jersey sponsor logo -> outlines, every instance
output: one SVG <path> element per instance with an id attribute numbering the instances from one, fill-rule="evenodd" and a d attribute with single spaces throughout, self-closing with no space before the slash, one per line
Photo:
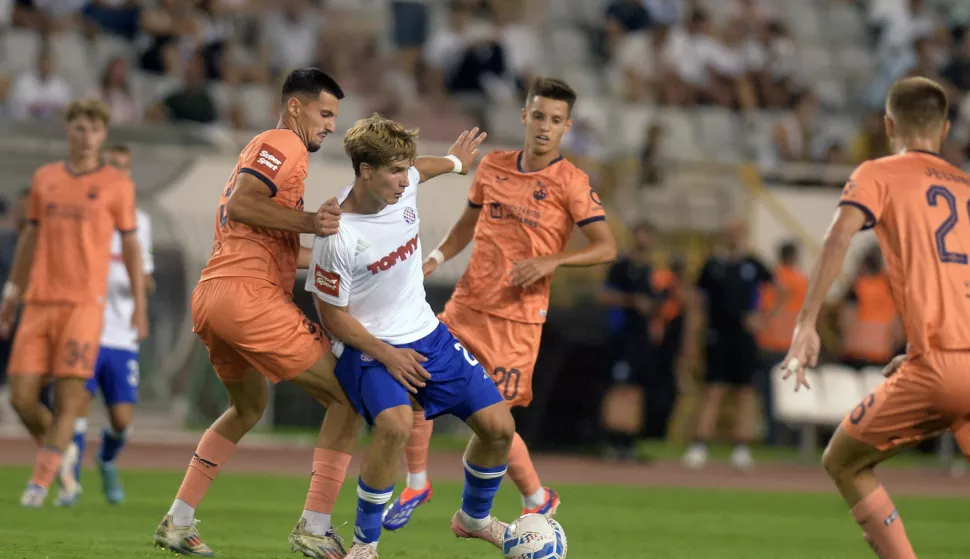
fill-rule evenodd
<path id="1" fill-rule="evenodd" d="M 541 181 L 537 181 L 533 194 L 534 199 L 537 201 L 545 200 L 548 194 L 546 189 L 546 185 Z"/>
<path id="2" fill-rule="evenodd" d="M 374 276 L 381 271 L 385 271 L 396 265 L 400 260 L 405 260 L 414 253 L 418 245 L 418 236 L 416 235 L 406 243 L 378 261 L 367 266 L 367 268 Z"/>
<path id="3" fill-rule="evenodd" d="M 842 192 L 842 195 L 845 196 L 849 195 L 855 188 L 856 184 L 854 180 L 848 180 Z"/>
<path id="4" fill-rule="evenodd" d="M 515 220 L 522 224 L 532 227 L 538 227 L 541 217 L 541 213 L 537 210 L 526 207 L 513 204 L 504 204 L 497 202 L 491 202 L 489 205 L 489 214 L 490 218 L 499 220 L 504 219 Z"/>
<path id="5" fill-rule="evenodd" d="M 403 213 L 405 222 L 409 224 L 413 224 L 417 218 L 416 213 L 414 209 L 408 206 Z"/>
<path id="6" fill-rule="evenodd" d="M 262 172 L 272 179 L 275 179 L 286 158 L 280 151 L 265 143 L 260 146 L 259 151 L 253 164 L 254 168 Z"/>
<path id="7" fill-rule="evenodd" d="M 317 289 L 327 295 L 334 297 L 338 297 L 340 292 L 340 277 L 338 274 L 324 270 L 316 264 L 314 274 L 314 283 Z"/>
<path id="8" fill-rule="evenodd" d="M 83 221 L 88 219 L 88 208 L 81 206 L 70 204 L 57 204 L 53 202 L 49 202 L 45 208 L 45 213 L 46 217 L 53 218 L 74 219 L 73 220 Z"/>

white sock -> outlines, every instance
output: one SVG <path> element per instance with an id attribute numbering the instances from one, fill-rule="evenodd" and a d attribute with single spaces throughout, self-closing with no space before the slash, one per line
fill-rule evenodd
<path id="1" fill-rule="evenodd" d="M 172 515 L 174 523 L 178 527 L 187 527 L 193 525 L 194 521 L 194 514 L 196 509 L 180 499 L 175 499 L 170 509 L 168 514 Z"/>
<path id="2" fill-rule="evenodd" d="M 331 529 L 331 514 L 322 513 L 308 510 L 304 510 L 302 514 L 301 518 L 306 520 L 306 529 L 311 533 L 318 536 L 323 536 Z"/>
<path id="3" fill-rule="evenodd" d="M 491 521 L 491 516 L 488 516 L 482 519 L 476 519 L 470 516 L 465 511 L 461 510 L 459 512 L 459 520 L 462 525 L 473 532 L 477 532 L 485 529 Z"/>
<path id="4" fill-rule="evenodd" d="M 407 488 L 418 491 L 423 490 L 427 485 L 428 481 L 427 470 L 415 473 L 408 473 L 407 478 Z"/>
<path id="5" fill-rule="evenodd" d="M 523 506 L 528 509 L 534 509 L 543 505 L 546 500 L 546 494 L 545 489 L 540 487 L 540 489 L 531 495 L 525 496 L 522 497 Z"/>

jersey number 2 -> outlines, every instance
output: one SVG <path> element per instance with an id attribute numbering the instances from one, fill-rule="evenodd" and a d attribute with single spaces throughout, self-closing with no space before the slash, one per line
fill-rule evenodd
<path id="1" fill-rule="evenodd" d="M 968 254 L 948 251 L 946 245 L 946 237 L 958 222 L 958 211 L 956 198 L 950 190 L 940 185 L 932 185 L 927 191 L 926 196 L 928 204 L 932 207 L 937 207 L 941 198 L 946 204 L 950 213 L 935 232 L 935 243 L 940 260 L 945 263 L 955 263 L 964 265 L 968 264 Z M 970 201 L 966 206 L 967 211 L 970 216 Z"/>

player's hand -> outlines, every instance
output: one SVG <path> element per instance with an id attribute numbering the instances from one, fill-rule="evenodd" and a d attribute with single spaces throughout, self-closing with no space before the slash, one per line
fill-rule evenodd
<path id="1" fill-rule="evenodd" d="M 149 334 L 149 328 L 147 314 L 147 309 L 136 304 L 132 317 L 132 326 L 137 332 L 137 339 L 141 341 L 147 338 Z"/>
<path id="2" fill-rule="evenodd" d="M 427 258 L 423 263 L 422 267 L 423 275 L 425 278 L 432 274 L 436 270 L 438 266 L 438 261 L 433 258 Z"/>
<path id="3" fill-rule="evenodd" d="M 0 303 L 0 338 L 7 339 L 11 336 L 16 309 L 17 305 L 17 301 L 11 297 L 3 299 Z"/>
<path id="4" fill-rule="evenodd" d="M 814 327 L 805 327 L 798 325 L 795 330 L 791 347 L 782 364 L 784 371 L 783 379 L 787 380 L 792 375 L 796 375 L 795 392 L 799 391 L 800 387 L 811 388 L 807 382 L 805 372 L 806 368 L 814 368 L 817 364 L 821 345 L 819 335 Z"/>
<path id="5" fill-rule="evenodd" d="M 479 133 L 479 128 L 475 127 L 470 131 L 463 132 L 449 150 L 447 155 L 454 155 L 461 161 L 462 165 L 461 175 L 467 175 L 481 153 L 479 148 L 481 144 L 488 135 L 484 132 Z"/>
<path id="6" fill-rule="evenodd" d="M 332 198 L 319 207 L 314 217 L 314 233 L 319 236 L 324 237 L 338 233 L 341 210 L 336 198 Z"/>
<path id="7" fill-rule="evenodd" d="M 381 361 L 391 375 L 395 379 L 411 393 L 416 393 L 418 388 L 424 387 L 431 376 L 421 364 L 427 361 L 426 357 L 410 349 L 398 348 L 391 348 Z"/>
<path id="8" fill-rule="evenodd" d="M 906 359 L 906 354 L 902 354 L 893 358 L 883 369 L 882 373 L 885 378 L 889 378 L 896 373 L 899 368 Z"/>
<path id="9" fill-rule="evenodd" d="M 635 295 L 633 298 L 633 305 L 637 312 L 644 316 L 647 316 L 653 313 L 655 307 L 653 300 L 649 297 L 641 295 Z"/>
<path id="10" fill-rule="evenodd" d="M 509 274 L 512 285 L 519 287 L 527 287 L 545 277 L 552 275 L 558 266 L 558 262 L 555 255 L 544 255 L 516 262 Z"/>

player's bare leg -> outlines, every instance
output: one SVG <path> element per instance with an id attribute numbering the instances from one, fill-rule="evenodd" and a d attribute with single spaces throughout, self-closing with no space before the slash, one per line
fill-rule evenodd
<path id="1" fill-rule="evenodd" d="M 52 421 L 52 415 L 41 402 L 41 392 L 46 386 L 45 378 L 41 375 L 9 375 L 9 385 L 11 404 L 31 436 L 38 444 L 42 444 L 43 438 Z"/>
<path id="2" fill-rule="evenodd" d="M 230 407 L 210 427 L 202 437 L 190 462 L 189 467 L 170 510 L 156 530 L 154 540 L 156 545 L 179 554 L 199 556 L 213 556 L 213 552 L 201 539 L 195 525 L 195 511 L 213 481 L 236 450 L 236 445 L 261 419 L 268 401 L 268 389 L 265 378 L 256 369 L 248 368 L 239 382 L 224 382 L 230 398 Z"/>
<path id="3" fill-rule="evenodd" d="M 506 471 L 515 432 L 515 424 L 508 406 L 503 401 L 474 413 L 466 422 L 474 433 L 464 455 L 465 479 L 461 508 L 453 517 L 451 523 L 452 532 L 458 537 L 482 539 L 501 549 L 507 524 L 491 516 L 492 502 Z"/>
<path id="4" fill-rule="evenodd" d="M 758 409 L 758 394 L 753 386 L 742 386 L 738 390 L 735 414 L 734 434 L 735 438 L 735 447 L 731 455 L 731 464 L 739 470 L 747 470 L 753 466 L 753 459 L 749 446 L 754 436 L 755 421 Z"/>
<path id="5" fill-rule="evenodd" d="M 38 453 L 30 481 L 21 500 L 21 505 L 29 507 L 38 507 L 42 505 L 47 493 L 59 470 L 63 454 L 71 442 L 76 418 L 83 405 L 86 394 L 83 379 L 73 377 L 57 378 L 55 385 L 55 402 L 53 420 L 42 439 L 43 446 Z M 75 487 L 66 489 L 77 491 Z"/>
<path id="6" fill-rule="evenodd" d="M 430 502 L 433 494 L 427 470 L 429 448 L 433 430 L 433 420 L 426 419 L 423 410 L 416 410 L 413 415 L 413 424 L 411 433 L 404 451 L 405 463 L 408 471 L 406 487 L 399 496 L 385 512 L 383 520 L 383 528 L 393 531 L 404 527 L 409 521 L 415 510 L 421 505 Z"/>
<path id="7" fill-rule="evenodd" d="M 317 559 L 331 559 L 343 557 L 346 553 L 342 540 L 332 526 L 331 515 L 353 453 L 362 422 L 361 418 L 348 403 L 333 373 L 336 358 L 328 351 L 312 368 L 291 381 L 310 393 L 326 407 L 327 411 L 315 446 L 310 485 L 304 509 L 300 519 L 289 537 L 291 549 Z"/>
<path id="8" fill-rule="evenodd" d="M 824 452 L 822 462 L 825 469 L 833 480 L 857 523 L 862 527 L 865 540 L 880 559 L 917 559 L 906 534 L 902 521 L 894 504 L 874 473 L 874 467 L 899 452 L 903 448 L 898 448 L 888 451 L 882 451 L 850 437 L 840 425 Z"/>
<path id="9" fill-rule="evenodd" d="M 706 389 L 700 411 L 696 432 L 696 441 L 689 448 L 683 459 L 684 464 L 688 467 L 694 469 L 701 468 L 706 465 L 708 452 L 707 445 L 714 435 L 722 402 L 727 390 L 727 386 L 723 384 L 711 384 Z"/>

